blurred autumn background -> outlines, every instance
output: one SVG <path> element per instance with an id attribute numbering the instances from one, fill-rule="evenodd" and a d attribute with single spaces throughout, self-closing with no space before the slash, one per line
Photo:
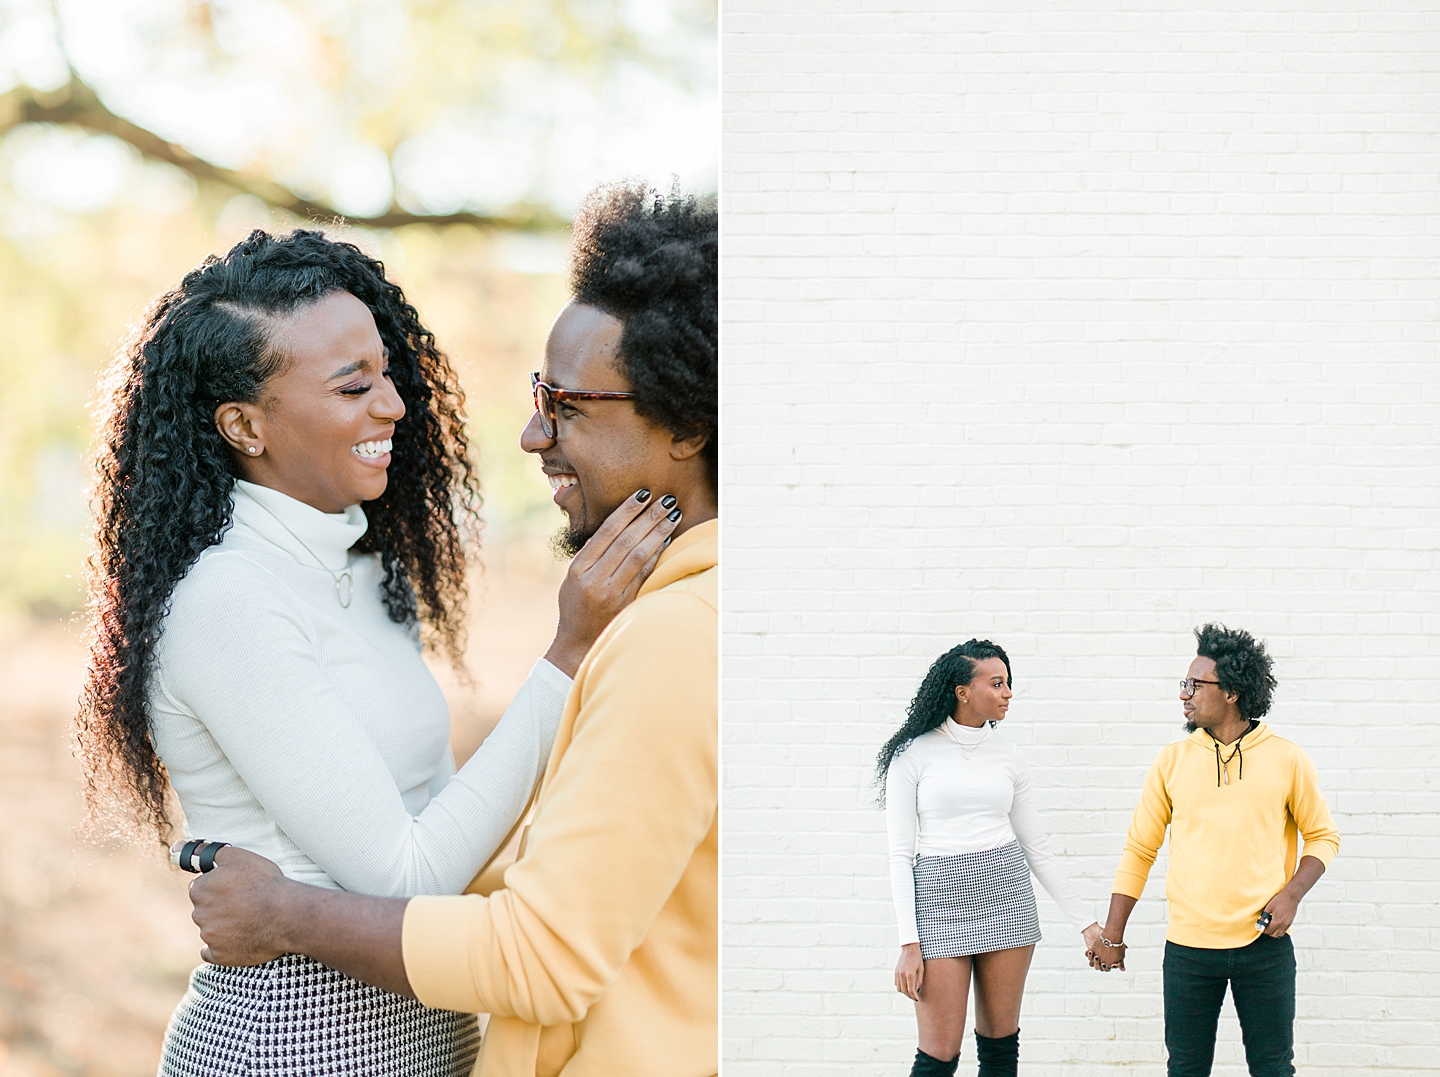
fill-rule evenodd
<path id="1" fill-rule="evenodd" d="M 554 630 L 554 591 L 562 573 L 547 545 L 560 520 L 535 463 L 516 447 L 546 329 L 563 299 L 568 214 L 596 182 L 631 177 L 704 195 L 716 188 L 718 114 L 714 0 L 0 0 L 0 458 L 0 840 L 0 1075 L 153 1075 L 165 1024 L 198 955 L 181 877 L 154 848 L 97 844 L 76 833 L 82 810 L 66 731 L 83 670 L 82 576 L 87 544 L 87 451 L 96 378 L 148 301 L 211 251 L 223 251 L 256 226 L 283 231 L 304 223 L 354 241 L 384 261 L 460 369 L 487 499 L 483 572 L 476 577 L 469 663 L 478 685 L 465 689 L 447 674 L 457 757 L 473 752 Z"/>

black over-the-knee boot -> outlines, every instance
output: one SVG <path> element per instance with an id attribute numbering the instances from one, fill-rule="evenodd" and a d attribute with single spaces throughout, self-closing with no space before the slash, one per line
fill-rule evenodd
<path id="1" fill-rule="evenodd" d="M 1019 1029 L 1009 1036 L 992 1038 L 975 1033 L 979 1066 L 977 1077 L 1016 1077 L 1017 1073 L 1019 1048 L 1018 1041 Z"/>
<path id="2" fill-rule="evenodd" d="M 959 1059 L 958 1055 L 949 1061 L 943 1061 L 933 1057 L 921 1050 L 917 1050 L 910 1077 L 951 1077 L 955 1074 Z"/>

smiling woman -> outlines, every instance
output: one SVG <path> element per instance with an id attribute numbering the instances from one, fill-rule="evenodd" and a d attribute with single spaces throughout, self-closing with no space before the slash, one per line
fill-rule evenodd
<path id="1" fill-rule="evenodd" d="M 91 799 L 117 791 L 116 775 L 159 831 L 166 831 L 165 773 L 150 741 L 146 686 L 166 607 L 174 588 L 204 551 L 216 545 L 232 522 L 236 479 L 277 489 L 321 515 L 370 501 L 355 551 L 375 555 L 386 616 L 400 627 L 425 622 L 452 654 L 459 651 L 465 559 L 456 519 L 473 518 L 478 498 L 463 431 L 459 390 L 444 356 L 383 268 L 354 247 L 302 231 L 280 240 L 257 231 L 222 258 L 211 258 L 155 303 L 140 330 L 113 368 L 99 463 L 98 550 L 92 566 L 91 604 L 96 638 L 78 735 Z M 347 354 L 325 367 L 330 344 L 389 351 L 389 374 L 319 388 L 337 409 L 374 410 L 351 401 L 391 396 L 389 425 L 406 413 L 407 435 L 387 466 L 360 482 L 362 464 L 350 449 L 361 438 L 333 428 L 311 443 L 315 425 L 343 424 L 329 408 L 316 417 L 305 399 L 318 362 L 322 380 L 361 356 Z M 381 393 L 349 396 L 375 380 L 385 384 Z M 379 419 L 360 419 L 373 430 L 381 430 Z M 329 440 L 346 442 L 338 454 Z"/>
<path id="2" fill-rule="evenodd" d="M 214 423 L 227 444 L 242 454 L 237 461 L 242 478 L 284 491 L 325 513 L 340 513 L 349 505 L 378 500 L 386 490 L 395 424 L 405 416 L 405 405 L 393 383 L 387 354 L 369 308 L 348 291 L 336 291 L 288 316 L 276 318 L 270 333 L 271 346 L 286 357 L 286 367 L 273 377 L 262 402 L 228 401 L 217 406 Z"/>
<path id="3" fill-rule="evenodd" d="M 77 734 L 93 804 L 123 792 L 165 837 L 167 782 L 184 808 L 186 836 L 231 844 L 269 856 L 288 876 L 326 888 L 389 896 L 458 893 L 510 836 L 545 765 L 578 659 L 628 598 L 633 572 L 615 571 L 613 587 L 562 591 L 560 629 L 495 730 L 457 774 L 448 746 L 449 716 L 443 694 L 421 658 L 420 627 L 453 655 L 459 654 L 466 554 L 461 537 L 478 504 L 462 426 L 461 394 L 445 357 L 381 265 L 351 245 L 299 230 L 281 239 L 257 231 L 222 258 L 210 258 L 156 303 L 116 366 L 99 458 L 99 523 L 91 583 L 94 644 Z M 474 1017 L 432 1009 L 349 978 L 306 957 L 290 954 L 254 969 L 198 968 L 166 1034 L 162 1074 L 331 1073 L 340 1058 L 365 1073 L 443 1077 L 469 1071 L 479 1040 Z M 651 559 L 667 532 L 660 509 L 635 504 L 622 515 L 645 537 L 626 546 Z M 197 862 L 208 869 L 216 846 L 208 843 Z"/>

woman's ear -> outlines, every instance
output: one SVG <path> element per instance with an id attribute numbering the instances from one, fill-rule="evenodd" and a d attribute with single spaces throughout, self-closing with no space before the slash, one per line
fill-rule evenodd
<path id="1" fill-rule="evenodd" d="M 264 450 L 263 432 L 261 428 L 259 409 L 253 405 L 233 401 L 219 404 L 214 413 L 214 420 L 217 430 L 225 441 L 242 456 L 253 459 L 263 454 Z"/>

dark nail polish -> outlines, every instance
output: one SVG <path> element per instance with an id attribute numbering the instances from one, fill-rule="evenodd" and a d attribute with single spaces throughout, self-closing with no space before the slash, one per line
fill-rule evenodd
<path id="1" fill-rule="evenodd" d="M 661 501 L 660 503 L 662 507 L 668 509 L 673 507 L 676 503 L 676 498 L 672 495 L 666 495 Z"/>
<path id="2" fill-rule="evenodd" d="M 667 518 L 673 522 L 677 522 L 682 518 L 682 513 L 680 509 L 677 508 L 669 514 Z"/>
<path id="3" fill-rule="evenodd" d="M 635 496 L 635 500 L 639 503 L 644 503 L 648 501 L 651 496 L 651 492 L 647 489 L 641 489 Z"/>
<path id="4" fill-rule="evenodd" d="M 674 536 L 667 536 L 662 544 L 662 548 L 667 547 L 671 542 Z"/>

